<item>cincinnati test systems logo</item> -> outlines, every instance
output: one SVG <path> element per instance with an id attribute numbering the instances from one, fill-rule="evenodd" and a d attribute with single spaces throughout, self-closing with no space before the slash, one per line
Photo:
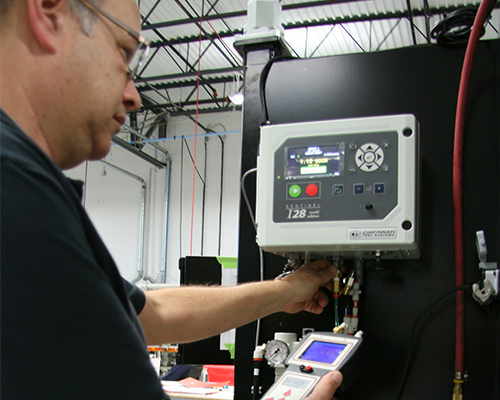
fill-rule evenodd
<path id="1" fill-rule="evenodd" d="M 348 240 L 381 239 L 397 239 L 397 228 L 386 228 L 384 229 L 348 229 Z"/>

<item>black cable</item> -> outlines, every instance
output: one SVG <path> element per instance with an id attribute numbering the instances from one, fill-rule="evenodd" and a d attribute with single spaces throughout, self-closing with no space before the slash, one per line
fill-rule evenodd
<path id="1" fill-rule="evenodd" d="M 183 173 L 184 167 L 183 169 L 184 149 L 184 140 L 181 140 L 181 158 L 180 167 L 181 165 L 180 172 L 180 180 L 179 197 L 180 195 L 179 204 L 179 255 L 181 258 L 183 254 L 182 251 L 182 226 L 183 204 Z"/>
<path id="2" fill-rule="evenodd" d="M 269 119 L 267 106 L 265 93 L 265 89 L 268 75 L 273 64 L 277 61 L 296 59 L 295 57 L 289 56 L 279 56 L 270 59 L 263 68 L 261 72 L 260 79 L 259 91 L 261 103 L 263 120 L 262 120 L 261 124 L 265 124 L 269 122 Z"/>
<path id="3" fill-rule="evenodd" d="M 221 242 L 222 220 L 222 212 L 223 198 L 224 176 L 224 163 L 225 147 L 224 142 L 220 136 L 218 135 L 221 145 L 221 158 L 220 187 L 220 191 L 219 214 L 219 224 L 218 247 L 218 254 L 220 257 L 221 249 Z"/>
<path id="4" fill-rule="evenodd" d="M 410 344 L 406 364 L 399 389 L 395 400 L 399 400 L 401 396 L 407 377 L 409 368 L 411 361 L 413 349 L 413 343 L 417 325 L 424 315 L 441 301 L 448 296 L 456 291 L 470 289 L 472 288 L 472 284 L 465 284 L 451 289 L 444 293 L 430 304 L 418 315 L 413 324 L 411 329 L 411 333 Z"/>
<path id="5" fill-rule="evenodd" d="M 442 20 L 438 22 L 431 32 L 431 37 L 436 40 L 439 45 L 447 45 L 451 43 L 464 42 L 468 41 L 479 6 L 467 6 L 444 16 Z M 495 6 L 497 1 L 493 1 L 490 7 L 486 21 L 488 21 Z M 485 28 L 484 25 L 480 36 L 482 37 L 485 33 Z"/>
<path id="6" fill-rule="evenodd" d="M 194 159 L 189 146 L 185 138 L 183 136 L 183 139 L 185 143 L 189 155 L 193 165 L 195 165 Z M 203 185 L 205 185 L 205 182 L 199 171 L 197 167 L 195 167 L 196 172 L 199 178 Z"/>
<path id="7" fill-rule="evenodd" d="M 247 208 L 248 212 L 255 230 L 257 230 L 254 214 L 247 194 L 245 184 L 246 179 L 251 173 L 255 173 L 257 172 L 257 168 L 252 168 L 244 173 L 241 179 L 240 186 Z"/>
<path id="8" fill-rule="evenodd" d="M 205 220 L 206 198 L 206 186 L 204 183 L 202 193 L 202 205 L 201 228 L 201 248 L 200 255 L 203 256 L 204 254 L 204 238 Z M 207 144 L 207 138 L 205 138 L 204 143 L 204 152 L 205 150 L 204 159 L 204 171 L 203 182 L 206 182 L 207 176 L 207 158 L 208 153 Z"/>
<path id="9" fill-rule="evenodd" d="M 406 0 L 408 13 L 408 17 L 410 24 L 412 37 L 413 43 L 416 47 L 417 44 L 415 30 L 415 26 L 413 18 L 413 11 L 412 7 L 411 2 L 410 0 Z"/>

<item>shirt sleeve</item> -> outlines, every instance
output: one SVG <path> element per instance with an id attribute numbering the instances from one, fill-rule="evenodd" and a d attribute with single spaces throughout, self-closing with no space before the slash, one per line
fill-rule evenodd
<path id="1" fill-rule="evenodd" d="M 137 315 L 139 315 L 144 307 L 146 299 L 144 292 L 140 288 L 123 278 L 123 281 L 128 298 L 134 309 Z"/>

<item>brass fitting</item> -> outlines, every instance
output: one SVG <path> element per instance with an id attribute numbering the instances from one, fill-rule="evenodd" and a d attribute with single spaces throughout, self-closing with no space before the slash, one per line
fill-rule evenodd
<path id="1" fill-rule="evenodd" d="M 454 386 L 452 400 L 463 400 L 462 385 L 464 382 L 464 380 L 456 379 L 454 379 Z"/>
<path id="2" fill-rule="evenodd" d="M 352 287 L 354 283 L 354 271 L 352 271 L 346 282 L 341 294 L 347 295 Z"/>
<path id="3" fill-rule="evenodd" d="M 337 271 L 337 273 L 333 280 L 333 293 L 335 294 L 339 294 L 340 292 L 340 277 L 341 275 L 339 271 Z"/>
<path id="4" fill-rule="evenodd" d="M 347 325 L 346 325 L 344 321 L 342 324 L 334 328 L 333 328 L 332 332 L 335 333 L 344 333 L 345 329 Z"/>

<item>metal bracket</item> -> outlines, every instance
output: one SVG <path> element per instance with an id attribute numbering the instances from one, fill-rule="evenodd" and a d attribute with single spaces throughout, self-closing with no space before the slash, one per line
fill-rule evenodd
<path id="1" fill-rule="evenodd" d="M 500 271 L 497 266 L 497 262 L 487 262 L 487 249 L 484 231 L 476 231 L 476 244 L 479 260 L 479 269 L 483 271 L 483 281 L 474 284 L 472 290 L 472 294 L 475 300 L 479 302 L 482 305 L 489 305 L 499 293 L 500 283 Z"/>

